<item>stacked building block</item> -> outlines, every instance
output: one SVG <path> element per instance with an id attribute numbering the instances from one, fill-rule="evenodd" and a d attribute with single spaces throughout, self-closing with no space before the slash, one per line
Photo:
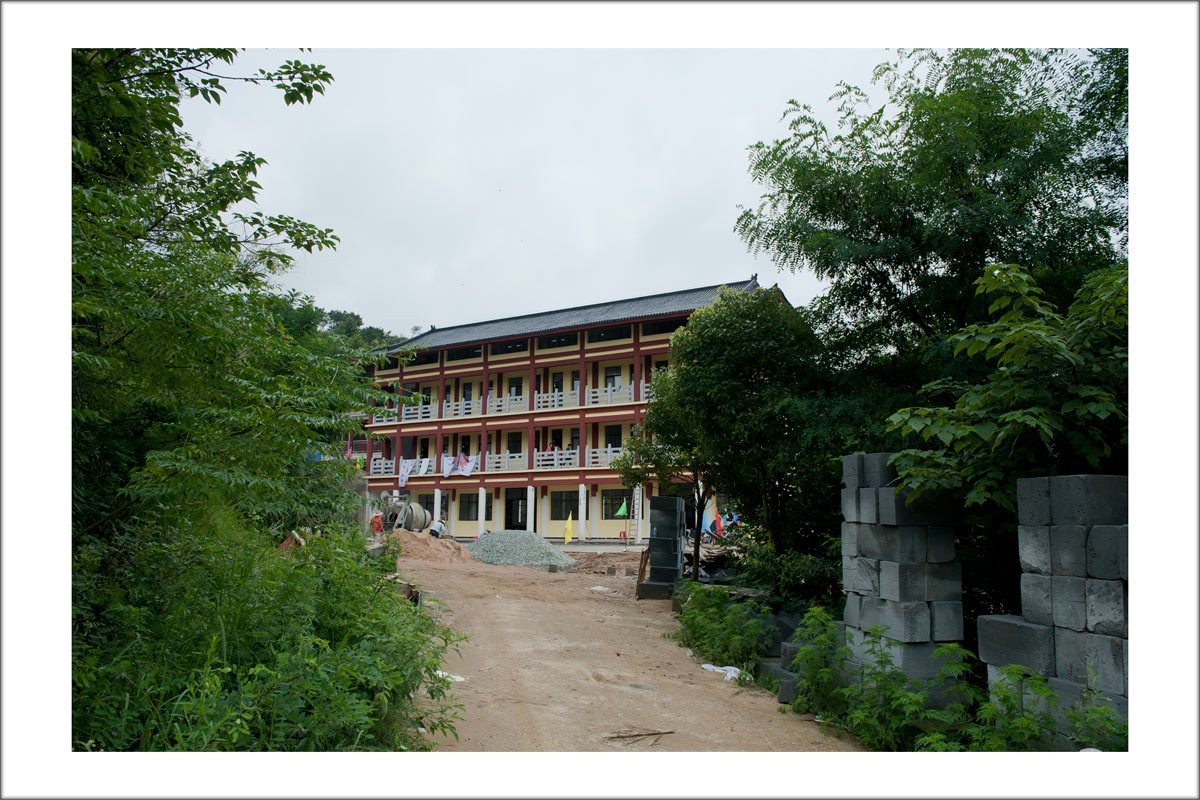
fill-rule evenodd
<path id="1" fill-rule="evenodd" d="M 932 655 L 938 643 L 963 639 L 962 577 L 961 566 L 955 559 L 954 526 L 957 517 L 952 507 L 923 499 L 910 505 L 905 494 L 895 488 L 896 473 L 888 463 L 891 453 L 855 453 L 843 458 L 842 525 L 843 590 L 847 596 L 842 620 L 852 654 L 851 668 L 872 660 L 866 649 L 866 630 L 876 626 L 885 627 L 883 644 L 888 647 L 895 664 L 913 678 L 932 678 L 940 667 Z"/>
<path id="2" fill-rule="evenodd" d="M 1000 667 L 1017 664 L 1045 677 L 1060 699 L 1060 707 L 1053 712 L 1057 722 L 1056 748 L 1069 749 L 1065 711 L 1079 700 L 1090 678 L 1116 711 L 1127 717 L 1128 679 L 1128 497 L 1126 476 L 1074 475 L 1018 480 L 1018 550 L 1021 567 L 1021 615 L 995 615 L 978 617 L 979 656 L 988 665 L 989 685 L 1001 680 Z"/>

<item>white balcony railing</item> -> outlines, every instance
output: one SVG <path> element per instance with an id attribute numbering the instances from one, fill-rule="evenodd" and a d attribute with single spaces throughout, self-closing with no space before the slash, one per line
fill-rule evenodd
<path id="1" fill-rule="evenodd" d="M 397 417 L 394 409 L 380 409 L 372 414 L 370 421 L 371 424 L 377 424 L 388 423 L 397 421 Z"/>
<path id="2" fill-rule="evenodd" d="M 371 461 L 370 468 L 370 476 L 387 476 L 396 474 L 396 463 L 394 459 L 386 459 L 376 458 Z"/>
<path id="3" fill-rule="evenodd" d="M 570 408 L 578 406 L 578 391 L 574 390 L 572 391 L 558 391 L 545 393 L 541 392 L 535 393 L 535 409 L 539 410 L 561 408 Z"/>
<path id="4" fill-rule="evenodd" d="M 437 414 L 437 405 L 431 404 L 424 404 L 422 405 L 406 405 L 401 407 L 401 420 L 406 422 L 411 421 L 419 421 L 435 419 Z"/>
<path id="5" fill-rule="evenodd" d="M 482 400 L 465 400 L 456 402 L 446 401 L 443 405 L 443 418 L 461 417 L 479 415 L 482 410 Z"/>
<path id="6" fill-rule="evenodd" d="M 653 393 L 650 384 L 647 382 L 641 382 L 641 400 L 647 402 L 651 401 L 653 398 Z"/>
<path id="7" fill-rule="evenodd" d="M 579 467 L 578 457 L 579 453 L 578 449 L 563 449 L 547 451 L 534 451 L 534 469 L 547 469 Z"/>
<path id="8" fill-rule="evenodd" d="M 488 414 L 496 414 L 517 411 L 525 411 L 529 408 L 527 395 L 506 395 L 498 397 L 494 396 L 488 398 Z"/>
<path id="9" fill-rule="evenodd" d="M 487 472 L 522 470 L 527 469 L 528 463 L 526 452 L 514 453 L 488 454 L 485 468 Z"/>
<path id="10" fill-rule="evenodd" d="M 591 468 L 605 468 L 609 466 L 614 458 L 618 456 L 623 452 L 623 448 L 619 447 L 606 447 L 602 448 L 588 448 L 586 452 L 586 467 Z"/>
<path id="11" fill-rule="evenodd" d="M 590 389 L 586 393 L 588 405 L 604 405 L 633 402 L 633 388 L 631 384 L 626 386 L 601 387 Z"/>

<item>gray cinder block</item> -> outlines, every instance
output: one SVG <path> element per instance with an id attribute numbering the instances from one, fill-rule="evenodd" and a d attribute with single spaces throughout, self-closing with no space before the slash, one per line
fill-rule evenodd
<path id="1" fill-rule="evenodd" d="M 870 525 L 862 524 L 858 530 L 857 541 L 860 551 L 863 555 L 873 558 L 904 563 L 917 563 L 926 561 L 926 550 L 927 530 L 925 526 L 908 526 Z"/>
<path id="2" fill-rule="evenodd" d="M 1089 632 L 1127 638 L 1128 634 L 1127 619 L 1127 584 L 1122 581 L 1087 579 L 1086 584 L 1086 628 Z"/>
<path id="3" fill-rule="evenodd" d="M 866 485 L 865 481 L 864 460 L 865 453 L 861 452 L 857 452 L 843 456 L 843 483 L 846 488 L 855 489 Z"/>
<path id="4" fill-rule="evenodd" d="M 797 677 L 794 675 L 784 675 L 779 677 L 779 686 L 777 696 L 778 703 L 783 704 L 788 704 L 795 700 L 797 693 Z"/>
<path id="5" fill-rule="evenodd" d="M 1044 625 L 1053 625 L 1052 584 L 1051 576 L 1028 572 L 1022 574 L 1020 582 L 1022 615 L 1028 622 Z"/>
<path id="6" fill-rule="evenodd" d="M 863 596 L 855 592 L 849 592 L 846 597 L 846 601 L 843 612 L 843 621 L 848 625 L 856 627 L 861 627 L 860 623 L 861 615 L 861 607 Z"/>
<path id="7" fill-rule="evenodd" d="M 1018 551 L 1021 568 L 1024 573 L 1035 573 L 1043 575 L 1050 575 L 1052 571 L 1050 536 L 1050 526 L 1032 526 L 1020 525 L 1018 529 Z"/>
<path id="8" fill-rule="evenodd" d="M 841 522 L 841 554 L 845 556 L 857 556 L 861 552 L 858 545 L 858 532 L 860 523 L 850 522 Z"/>
<path id="9" fill-rule="evenodd" d="M 857 489 L 857 494 L 858 514 L 860 522 L 874 524 L 878 522 L 877 509 L 877 497 L 878 489 L 871 487 Z"/>
<path id="10" fill-rule="evenodd" d="M 929 526 L 926 530 L 926 560 L 932 563 L 948 563 L 956 558 L 954 528 L 943 526 Z"/>
<path id="11" fill-rule="evenodd" d="M 1072 475 L 1050 477 L 1051 525 L 1111 525 L 1128 524 L 1128 480 L 1127 476 L 1102 475 Z"/>
<path id="12" fill-rule="evenodd" d="M 886 487 L 878 490 L 878 518 L 880 523 L 890 525 L 950 525 L 957 521 L 959 514 L 958 510 L 948 498 L 926 494 L 909 503 L 910 491 Z"/>
<path id="13" fill-rule="evenodd" d="M 935 601 L 930 603 L 931 627 L 931 639 L 936 642 L 959 641 L 964 638 L 963 604 L 959 601 Z"/>
<path id="14" fill-rule="evenodd" d="M 926 563 L 902 563 L 880 560 L 879 565 L 879 595 L 882 599 L 901 602 L 918 601 L 926 601 Z"/>
<path id="15" fill-rule="evenodd" d="M 1095 687 L 1102 692 L 1126 695 L 1125 650 L 1128 641 L 1121 638 L 1077 631 L 1063 628 L 1054 628 L 1056 677 L 1080 683 L 1087 683 L 1090 666 L 1095 676 Z"/>
<path id="16" fill-rule="evenodd" d="M 1011 615 L 985 615 L 977 618 L 979 658 L 985 663 L 997 666 L 1020 664 L 1042 675 L 1053 675 L 1055 667 L 1055 637 L 1053 627 L 1028 622 L 1021 618 Z"/>
<path id="17" fill-rule="evenodd" d="M 1087 626 L 1085 579 L 1076 577 L 1055 575 L 1051 577 L 1052 587 L 1053 623 L 1056 627 L 1080 631 L 1084 631 Z"/>
<path id="18" fill-rule="evenodd" d="M 857 505 L 857 500 L 858 488 L 846 488 L 841 491 L 841 503 L 843 519 L 848 522 L 856 522 L 860 521 Z"/>
<path id="19" fill-rule="evenodd" d="M 843 556 L 843 586 L 848 591 L 868 595 L 878 595 L 879 589 L 878 560 L 861 557 L 855 557 Z"/>
<path id="20" fill-rule="evenodd" d="M 928 679 L 936 677 L 942 665 L 945 661 L 945 657 L 935 657 L 936 644 L 932 642 L 921 642 L 907 643 L 886 637 L 880 639 L 880 645 L 891 658 L 893 664 L 911 678 L 918 679 Z M 877 663 L 876 654 L 868 650 L 868 641 L 866 633 L 860 630 L 852 630 L 848 643 L 852 654 L 851 659 L 861 665 L 873 664 Z"/>
<path id="21" fill-rule="evenodd" d="M 1128 541 L 1128 525 L 1095 525 L 1088 533 L 1086 552 L 1087 573 L 1089 577 L 1108 580 L 1127 579 Z"/>
<path id="22" fill-rule="evenodd" d="M 885 628 L 884 637 L 904 642 L 926 642 L 930 640 L 930 615 L 928 603 L 922 602 L 897 602 L 874 598 L 863 598 L 861 618 L 863 628 L 869 628 L 878 625 Z"/>
<path id="23" fill-rule="evenodd" d="M 1041 478 L 1017 479 L 1018 521 L 1020 525 L 1035 526 L 1046 526 L 1051 524 L 1050 491 L 1050 478 Z"/>
<path id="24" fill-rule="evenodd" d="M 1081 525 L 1054 525 L 1050 527 L 1051 574 L 1079 577 L 1087 577 L 1086 559 L 1087 528 Z"/>
<path id="25" fill-rule="evenodd" d="M 962 596 L 962 565 L 956 561 L 942 564 L 925 564 L 926 582 L 925 599 L 929 601 L 960 601 Z"/>
<path id="26" fill-rule="evenodd" d="M 896 469 L 888 463 L 893 453 L 872 453 L 863 455 L 864 477 L 864 486 L 873 487 L 889 486 L 897 479 Z"/>
<path id="27" fill-rule="evenodd" d="M 1039 708 L 1049 712 L 1059 730 L 1067 731 L 1071 728 L 1066 712 L 1081 702 L 1086 684 L 1055 677 L 1047 678 L 1047 684 L 1055 693 L 1060 701 L 1058 707 L 1054 708 L 1038 697 Z M 1126 697 L 1118 694 L 1101 692 L 1101 701 L 1108 705 L 1124 718 L 1128 720 L 1128 701 Z M 1029 693 L 1030 700 L 1037 697 Z"/>

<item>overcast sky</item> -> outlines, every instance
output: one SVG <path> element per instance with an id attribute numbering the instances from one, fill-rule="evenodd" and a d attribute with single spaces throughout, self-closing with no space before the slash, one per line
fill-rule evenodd
<path id="1" fill-rule="evenodd" d="M 184 105 L 184 123 L 206 156 L 219 161 L 247 149 L 267 159 L 258 206 L 268 213 L 286 213 L 334 230 L 342 239 L 336 251 L 300 255 L 296 268 L 281 278 L 284 286 L 310 295 L 319 307 L 357 312 L 365 322 L 406 336 L 412 327 L 441 327 L 646 294 L 744 280 L 757 272 L 761 285 L 779 284 L 794 305 L 809 301 L 820 288 L 811 275 L 780 272 L 765 254 L 754 258 L 733 230 L 739 206 L 756 207 L 763 190 L 748 177 L 747 146 L 787 134 L 781 115 L 789 98 L 810 104 L 837 126 L 829 97 L 840 79 L 869 88 L 872 68 L 896 53 L 876 49 L 322 49 L 300 55 L 294 50 L 256 50 L 245 53 L 226 74 L 247 74 L 295 57 L 322 64 L 335 76 L 326 94 L 309 105 L 286 107 L 276 89 L 229 82 L 229 96 L 218 106 L 195 99 Z"/>

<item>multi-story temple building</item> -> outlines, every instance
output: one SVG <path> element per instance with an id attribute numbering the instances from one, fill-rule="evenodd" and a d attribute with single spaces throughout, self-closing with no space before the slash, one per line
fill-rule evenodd
<path id="1" fill-rule="evenodd" d="M 367 430 L 383 436 L 365 442 L 368 487 L 372 500 L 384 493 L 406 493 L 447 524 L 447 536 L 475 537 L 487 530 L 516 529 L 536 531 L 549 538 L 562 538 L 569 518 L 574 538 L 639 540 L 648 535 L 649 499 L 656 486 L 624 487 L 611 465 L 634 425 L 644 417 L 652 371 L 670 364 L 669 337 L 693 312 L 714 302 L 718 285 L 438 329 L 432 328 L 388 352 L 415 349 L 417 354 L 405 364 L 394 358 L 372 375 L 378 384 L 398 397 L 366 419 Z M 751 291 L 759 287 L 755 275 L 748 280 L 724 285 L 735 291 Z"/>

